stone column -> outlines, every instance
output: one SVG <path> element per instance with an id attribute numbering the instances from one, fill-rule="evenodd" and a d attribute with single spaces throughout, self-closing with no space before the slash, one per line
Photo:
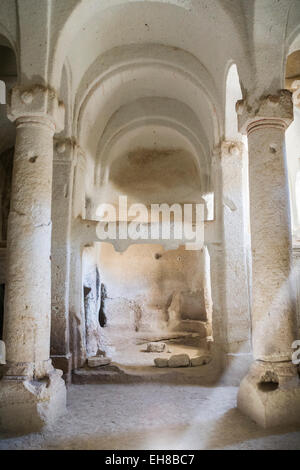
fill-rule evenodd
<path id="1" fill-rule="evenodd" d="M 74 172 L 74 167 L 76 162 L 77 146 L 75 142 L 71 139 L 55 139 L 54 144 L 53 177 L 52 196 L 52 249 L 51 253 L 52 283 L 51 326 L 51 358 L 54 366 L 63 370 L 65 379 L 69 382 L 71 371 L 71 364 L 72 362 L 69 343 L 69 294 L 70 272 L 70 236 L 72 212 L 72 203 Z"/>
<path id="2" fill-rule="evenodd" d="M 83 285 L 82 272 L 82 256 L 83 248 L 81 243 L 73 238 L 74 234 L 74 230 L 72 230 L 71 260 L 70 267 L 70 281 L 69 304 L 70 309 L 69 312 L 70 316 L 69 320 L 70 330 L 70 346 L 72 354 L 72 368 L 76 369 L 83 366 L 85 363 L 87 358 L 86 351 L 86 323 L 84 313 Z"/>
<path id="3" fill-rule="evenodd" d="M 11 120 L 15 121 L 17 130 L 15 150 L 11 200 L 8 228 L 6 306 L 4 322 L 4 339 L 6 346 L 7 369 L 0 385 L 0 428 L 6 431 L 26 432 L 40 429 L 43 425 L 51 423 L 60 414 L 65 411 L 66 393 L 64 382 L 61 378 L 62 372 L 54 369 L 49 358 L 50 350 L 51 275 L 51 203 L 52 183 L 53 133 L 62 128 L 64 109 L 54 91 L 40 86 L 36 86 L 29 89 L 14 88 L 10 97 L 9 116 Z"/>
<path id="4" fill-rule="evenodd" d="M 285 148 L 285 131 L 293 118 L 293 108 L 290 91 L 280 91 L 278 95 L 264 97 L 252 107 L 244 101 L 237 102 L 237 109 L 240 131 L 248 134 L 251 235 L 252 253 L 252 335 L 254 362 L 241 384 L 238 397 L 238 407 L 263 427 L 281 425 L 289 423 L 300 422 L 300 388 L 296 367 L 291 363 L 292 344 L 296 337 L 296 319 L 295 306 L 291 286 L 291 237 L 289 196 L 286 171 Z"/>
<path id="5" fill-rule="evenodd" d="M 293 245 L 300 245 L 300 202 L 297 187 L 299 183 L 300 175 L 300 158 L 295 158 L 294 151 L 299 148 L 300 134 L 300 124 L 299 120 L 300 106 L 300 77 L 296 77 L 295 79 L 287 79 L 285 85 L 293 94 L 294 114 L 295 119 L 291 129 L 289 129 L 289 141 L 287 146 L 288 156 L 288 166 L 289 180 L 291 204 L 292 224 Z M 291 157 L 289 154 L 290 151 Z"/>
<path id="6" fill-rule="evenodd" d="M 252 360 L 251 347 L 251 330 L 249 300 L 249 285 L 247 261 L 247 250 L 248 246 L 246 238 L 246 202 L 245 193 L 247 188 L 244 187 L 245 180 L 244 175 L 245 171 L 246 157 L 243 143 L 236 141 L 223 141 L 221 147 L 222 193 L 222 205 L 224 261 L 223 296 L 224 307 L 223 314 L 226 318 L 225 331 L 225 373 L 224 380 L 232 384 L 240 381 L 247 371 Z"/>
<path id="7" fill-rule="evenodd" d="M 212 188 L 215 194 L 214 207 L 214 220 L 205 222 L 205 241 L 208 251 L 210 259 L 211 290 L 213 307 L 212 316 L 212 324 L 213 346 L 212 350 L 214 355 L 214 364 L 216 375 L 219 379 L 222 377 L 224 358 L 225 331 L 224 324 L 223 301 L 223 291 L 221 287 L 224 278 L 222 269 L 223 263 L 222 232 L 222 209 L 221 205 L 222 195 L 222 175 L 220 161 L 220 149 L 219 147 L 214 150 L 212 157 Z"/>
<path id="8" fill-rule="evenodd" d="M 71 236 L 70 288 L 69 293 L 70 332 L 70 346 L 72 354 L 72 368 L 82 367 L 85 363 L 87 358 L 86 337 L 86 321 L 84 308 L 83 287 L 82 257 L 84 248 L 88 246 L 92 246 L 94 242 L 98 241 L 96 233 L 97 221 L 84 220 L 79 216 L 72 221 Z"/>
<path id="9" fill-rule="evenodd" d="M 72 368 L 75 369 L 84 365 L 86 360 L 86 321 L 84 311 L 82 268 L 82 255 L 85 244 L 85 237 L 84 230 L 86 227 L 83 221 L 86 215 L 85 201 L 86 197 L 84 184 L 86 168 L 86 158 L 85 153 L 82 148 L 77 147 L 76 167 L 74 173 L 74 185 L 72 211 L 71 240 L 70 282 L 69 297 L 69 311 L 70 317 L 69 321 L 70 327 L 70 346 L 72 354 Z M 93 237 L 87 239 L 87 244 L 95 237 L 96 229 L 94 229 Z"/>

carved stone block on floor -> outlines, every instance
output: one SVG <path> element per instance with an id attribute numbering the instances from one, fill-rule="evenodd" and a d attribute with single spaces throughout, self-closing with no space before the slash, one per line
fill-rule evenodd
<path id="1" fill-rule="evenodd" d="M 89 357 L 87 361 L 88 361 L 88 366 L 91 368 L 108 365 L 111 363 L 111 359 L 107 357 L 101 356 L 92 356 L 94 357 Z"/>
<path id="2" fill-rule="evenodd" d="M 151 342 L 147 344 L 147 352 L 153 352 L 160 353 L 165 351 L 166 349 L 166 344 L 161 342 Z"/>

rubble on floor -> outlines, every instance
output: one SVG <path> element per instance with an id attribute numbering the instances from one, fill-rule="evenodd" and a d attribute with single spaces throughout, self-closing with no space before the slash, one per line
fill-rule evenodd
<path id="1" fill-rule="evenodd" d="M 92 356 L 94 357 L 89 357 L 87 360 L 88 366 L 91 368 L 108 365 L 111 363 L 111 358 L 110 358 L 103 356 Z"/>
<path id="2" fill-rule="evenodd" d="M 175 354 L 177 355 L 172 355 L 169 359 L 165 358 L 155 358 L 154 361 L 155 366 L 160 368 L 167 367 L 171 368 L 186 367 L 190 366 L 195 367 L 205 365 L 209 363 L 212 359 L 210 355 L 206 354 L 191 358 L 186 354 Z"/>
<path id="3" fill-rule="evenodd" d="M 147 344 L 147 352 L 154 352 L 158 353 L 163 352 L 166 350 L 166 343 L 160 342 L 151 342 Z"/>

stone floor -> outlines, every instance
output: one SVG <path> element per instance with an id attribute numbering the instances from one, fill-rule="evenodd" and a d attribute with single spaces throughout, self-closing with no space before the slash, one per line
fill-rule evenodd
<path id="1" fill-rule="evenodd" d="M 202 387 L 190 385 L 150 384 L 71 385 L 68 394 L 68 412 L 53 428 L 40 433 L 14 438 L 0 437 L 0 450 L 9 449 L 134 449 L 248 449 L 295 449 L 300 450 L 300 429 L 291 428 L 270 430 L 262 430 L 237 410 L 235 406 L 237 389 L 233 387 Z"/>

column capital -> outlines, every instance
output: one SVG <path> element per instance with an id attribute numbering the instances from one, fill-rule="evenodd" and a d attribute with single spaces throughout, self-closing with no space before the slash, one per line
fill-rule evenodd
<path id="1" fill-rule="evenodd" d="M 243 134 L 248 134 L 260 128 L 272 128 L 287 129 L 293 120 L 293 106 L 292 93 L 287 90 L 281 90 L 275 95 L 262 96 L 254 105 L 250 106 L 247 100 L 239 100 L 236 104 L 236 110 L 238 117 L 238 123 L 239 131 Z"/>
<path id="2" fill-rule="evenodd" d="M 221 144 L 221 158 L 223 159 L 227 157 L 235 157 L 237 161 L 240 160 L 244 150 L 244 145 L 243 143 L 238 141 L 234 141 L 224 140 Z"/>
<path id="3" fill-rule="evenodd" d="M 223 140 L 220 144 L 215 147 L 214 148 L 211 155 L 211 163 L 212 167 L 216 167 L 220 166 L 226 157 L 236 157 L 237 162 L 240 160 L 244 150 L 244 144 L 239 141 Z"/>
<path id="4" fill-rule="evenodd" d="M 39 85 L 34 85 L 30 87 L 15 86 L 11 91 L 9 95 L 7 109 L 8 118 L 12 121 L 17 121 L 17 124 L 34 121 L 39 122 L 39 120 L 49 122 L 55 133 L 58 133 L 62 131 L 64 127 L 64 119 L 65 111 L 63 102 L 60 101 L 55 90 Z"/>
<path id="5" fill-rule="evenodd" d="M 71 138 L 54 138 L 54 147 L 53 158 L 55 163 L 64 163 L 73 162 L 75 165 L 77 160 L 77 155 L 80 147 L 79 146 L 75 139 Z"/>

